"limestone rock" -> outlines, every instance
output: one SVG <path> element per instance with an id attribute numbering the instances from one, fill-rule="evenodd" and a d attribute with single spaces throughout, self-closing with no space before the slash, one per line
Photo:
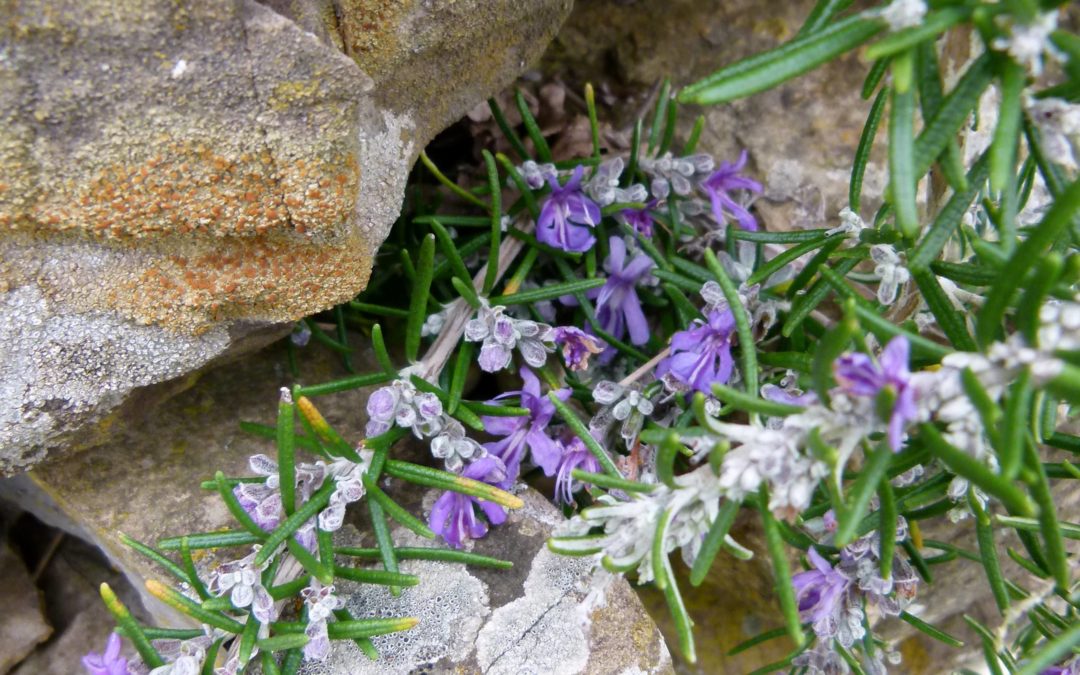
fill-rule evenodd
<path id="1" fill-rule="evenodd" d="M 59 448 L 87 448 L 105 439 L 113 423 L 186 384 L 182 378 L 229 354 L 257 347 L 283 332 L 283 323 L 342 302 L 364 287 L 375 251 L 398 214 L 408 172 L 419 151 L 437 132 L 512 80 L 543 48 L 569 10 L 570 0 L 462 0 L 458 1 L 204 0 L 32 0 L 9 7 L 0 36 L 0 476 L 25 470 Z"/>
<path id="2" fill-rule="evenodd" d="M 489 675 L 516 675 L 520 673 L 670 673 L 672 663 L 663 639 L 628 583 L 601 570 L 594 572 L 589 559 L 563 557 L 550 552 L 544 544 L 552 529 L 564 519 L 557 509 L 538 492 L 527 488 L 519 493 L 526 507 L 510 513 L 508 522 L 474 544 L 471 551 L 513 561 L 513 570 L 488 570 L 420 561 L 403 561 L 401 571 L 418 575 L 422 582 L 395 599 L 384 587 L 339 584 L 348 609 L 358 618 L 412 616 L 421 619 L 417 627 L 407 632 L 372 639 L 382 656 L 374 663 L 349 641 L 335 642 L 328 662 L 306 666 L 300 671 L 306 675 L 406 675 L 425 663 L 429 673 L 483 673 Z M 393 537 L 404 546 L 431 544 L 398 527 Z M 428 507 L 438 495 L 429 491 L 423 500 Z M 373 546 L 370 536 L 365 545 Z"/>
<path id="3" fill-rule="evenodd" d="M 0 674 L 8 671 L 34 649 L 37 644 L 48 638 L 52 631 L 43 614 L 40 593 L 30 577 L 22 561 L 6 542 L 0 541 L 0 607 L 4 608 L 0 615 Z"/>
<path id="4" fill-rule="evenodd" d="M 658 673 L 671 671 L 670 657 L 658 630 L 625 580 L 591 572 L 587 561 L 556 556 L 546 549 L 546 538 L 563 516 L 539 493 L 522 487 L 525 506 L 474 546 L 473 551 L 514 561 L 514 569 L 496 570 L 422 561 L 403 561 L 401 570 L 419 575 L 422 583 L 394 599 L 386 588 L 340 584 L 357 616 L 418 616 L 423 622 L 407 633 L 375 639 L 383 657 L 375 664 L 346 644 L 336 645 L 332 660 L 309 673 L 415 672 L 473 672 Z M 272 442 L 246 434 L 238 428 L 237 419 L 273 424 L 278 387 L 290 384 L 283 349 L 264 351 L 204 375 L 198 384 L 157 409 L 150 420 L 121 429 L 111 444 L 0 482 L 0 496 L 14 497 L 41 517 L 94 540 L 139 589 L 149 577 L 169 582 L 163 571 L 119 543 L 120 531 L 146 543 L 185 532 L 208 531 L 236 525 L 216 494 L 199 489 L 199 482 L 220 467 L 227 475 L 248 475 L 247 456 L 272 450 Z M 353 391 L 316 399 L 320 410 L 345 438 L 359 438 L 365 422 L 362 408 L 368 391 Z M 313 346 L 300 354 L 304 382 L 319 382 L 342 376 L 334 356 Z M 407 510 L 425 515 L 437 494 L 393 481 L 386 488 Z M 343 534 L 350 545 L 373 546 L 364 508 L 352 508 Z M 173 626 L 189 625 L 189 620 L 147 596 L 142 599 L 156 621 Z M 400 547 L 420 543 L 412 534 L 399 528 L 392 534 Z"/>
<path id="5" fill-rule="evenodd" d="M 107 582 L 138 620 L 145 622 L 146 618 L 137 595 L 120 573 L 110 567 L 102 554 L 80 539 L 65 537 L 49 561 L 37 582 L 42 591 L 47 618 L 53 629 L 52 635 L 17 665 L 11 675 L 39 675 L 47 673 L 79 673 L 78 662 L 90 650 L 100 653 L 115 625 L 113 618 L 106 609 L 99 594 L 99 587 L 102 582 Z M 38 534 L 47 534 L 48 530 L 39 525 Z"/>

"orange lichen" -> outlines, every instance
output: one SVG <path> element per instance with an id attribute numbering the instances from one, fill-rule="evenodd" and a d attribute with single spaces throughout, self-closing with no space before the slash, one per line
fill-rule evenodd
<path id="1" fill-rule="evenodd" d="M 313 232 L 337 229 L 354 209 L 360 171 L 355 157 L 348 153 L 331 153 L 314 164 L 301 160 L 276 165 L 268 152 L 246 153 L 231 156 L 210 151 L 205 144 L 174 140 L 166 144 L 167 158 L 157 154 L 136 165 L 115 164 L 99 170 L 86 185 L 65 185 L 65 190 L 41 196 L 27 218 L 5 218 L 6 223 L 20 229 L 59 231 L 80 230 L 96 238 L 126 239 L 173 234 L 218 237 L 251 236 L 277 231 Z"/>

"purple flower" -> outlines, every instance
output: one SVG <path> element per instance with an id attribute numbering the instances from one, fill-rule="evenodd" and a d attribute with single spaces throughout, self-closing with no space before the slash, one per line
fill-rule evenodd
<path id="1" fill-rule="evenodd" d="M 731 339 L 735 329 L 735 322 L 731 310 L 726 309 L 709 311 L 707 324 L 696 321 L 697 326 L 674 334 L 671 340 L 671 356 L 660 363 L 656 371 L 658 378 L 670 373 L 675 379 L 704 393 L 711 394 L 711 384 L 716 383 L 726 383 L 730 377 L 733 367 L 731 351 Z"/>
<path id="2" fill-rule="evenodd" d="M 441 535 L 447 543 L 456 548 L 462 548 L 464 538 L 476 539 L 484 536 L 488 529 L 488 524 L 477 518 L 474 507 L 478 505 L 492 525 L 498 525 L 506 520 L 506 512 L 504 508 L 492 502 L 450 491 L 446 491 L 435 503 L 429 517 L 429 527 L 437 534 Z M 505 485 L 507 476 L 505 467 L 499 459 L 490 455 L 480 458 L 467 466 L 461 475 L 493 485 Z"/>
<path id="3" fill-rule="evenodd" d="M 541 394 L 539 380 L 529 369 L 523 367 L 520 372 L 524 384 L 522 390 L 504 393 L 495 400 L 519 395 L 521 406 L 531 411 L 528 416 L 486 416 L 482 418 L 486 432 L 505 437 L 500 440 L 483 444 L 489 453 L 499 458 L 506 465 L 505 480 L 499 487 L 508 487 L 517 478 L 526 449 L 531 450 L 533 461 L 543 469 L 545 475 L 550 476 L 554 474 L 562 454 L 558 444 L 547 435 L 546 429 L 555 411 L 554 404 L 545 396 Z M 566 400 L 570 394 L 570 389 L 561 389 L 556 393 L 561 400 Z"/>
<path id="4" fill-rule="evenodd" d="M 637 232 L 646 237 L 653 237 L 653 231 L 654 219 L 652 215 L 652 209 L 657 205 L 657 200 L 653 199 L 646 203 L 645 207 L 641 209 L 625 209 L 616 214 L 616 220 L 632 228 Z"/>
<path id="5" fill-rule="evenodd" d="M 735 219 L 741 229 L 755 231 L 759 228 L 756 220 L 747 210 L 729 195 L 730 191 L 740 189 L 761 194 L 762 186 L 757 182 L 738 174 L 745 166 L 747 159 L 747 153 L 744 149 L 735 165 L 725 161 L 721 163 L 720 167 L 700 184 L 701 189 L 708 195 L 711 201 L 713 214 L 717 222 L 722 225 L 731 217 Z"/>
<path id="6" fill-rule="evenodd" d="M 542 367 L 546 361 L 547 353 L 554 350 L 548 345 L 552 340 L 552 329 L 549 325 L 528 320 L 518 319 L 506 315 L 504 306 L 491 307 L 485 304 L 477 310 L 477 316 L 466 323 L 464 335 L 467 342 L 483 342 L 478 359 L 482 371 L 496 372 L 509 366 L 512 358 L 512 351 L 516 346 L 526 363 L 534 367 Z"/>
<path id="7" fill-rule="evenodd" d="M 640 253 L 627 263 L 625 243 L 619 237 L 612 237 L 609 242 L 610 248 L 609 254 L 603 265 L 609 276 L 605 284 L 593 295 L 597 300 L 597 319 L 603 329 L 620 340 L 628 329 L 631 344 L 640 345 L 648 341 L 649 335 L 648 325 L 635 289 L 637 284 L 650 273 L 654 263 L 647 255 Z"/>
<path id="8" fill-rule="evenodd" d="M 600 353 L 606 347 L 606 343 L 576 327 L 568 326 L 554 328 L 554 341 L 563 347 L 562 352 L 567 367 L 572 371 L 578 371 L 586 369 L 591 355 Z"/>
<path id="9" fill-rule="evenodd" d="M 835 633 L 835 628 L 832 624 L 838 621 L 837 615 L 843 610 L 845 596 L 851 584 L 851 579 L 832 567 L 812 546 L 808 551 L 808 557 L 815 569 L 796 574 L 792 579 L 801 620 L 813 620 L 815 633 L 819 635 L 829 635 Z"/>
<path id="10" fill-rule="evenodd" d="M 317 661 L 323 661 L 330 652 L 330 640 L 328 634 L 327 621 L 332 615 L 334 610 L 341 609 L 344 605 L 343 601 L 334 594 L 335 589 L 334 585 L 325 586 L 313 577 L 310 582 L 309 586 L 300 591 L 308 610 L 308 623 L 305 629 L 305 633 L 309 639 L 303 650 L 305 659 Z"/>
<path id="11" fill-rule="evenodd" d="M 1080 675 L 1080 657 L 1074 657 L 1069 661 L 1065 662 L 1060 665 L 1050 667 L 1041 671 L 1039 675 Z"/>
<path id="12" fill-rule="evenodd" d="M 581 185 L 584 167 L 579 164 L 565 186 L 560 186 L 556 178 L 549 175 L 548 180 L 551 187 L 551 194 L 543 205 L 537 222 L 536 237 L 542 243 L 569 252 L 583 252 L 589 250 L 596 242 L 591 230 L 601 219 L 601 209 L 581 191 Z"/>
<path id="13" fill-rule="evenodd" d="M 127 660 L 120 655 L 122 645 L 120 636 L 116 633 L 112 633 L 108 639 L 106 647 L 102 654 L 91 652 L 82 657 L 81 662 L 88 675 L 128 675 Z"/>
<path id="14" fill-rule="evenodd" d="M 915 389 L 911 386 L 908 365 L 910 346 L 908 340 L 902 336 L 898 336 L 889 341 L 876 364 L 867 354 L 857 353 L 843 355 L 834 362 L 834 374 L 842 390 L 855 396 L 876 397 L 887 388 L 896 397 L 888 421 L 888 440 L 893 451 L 899 451 L 902 445 L 905 425 L 916 418 L 918 412 L 915 401 Z"/>
<path id="15" fill-rule="evenodd" d="M 812 392 L 803 393 L 798 388 L 785 388 L 770 384 L 766 384 L 761 387 L 761 396 L 763 399 L 787 405 L 803 407 L 816 403 L 818 400 L 816 393 Z"/>
<path id="16" fill-rule="evenodd" d="M 574 503 L 573 494 L 580 486 L 573 478 L 571 472 L 575 469 L 595 473 L 600 471 L 600 465 L 597 459 L 588 449 L 580 438 L 574 437 L 567 443 L 559 442 L 563 454 L 560 459 L 556 473 L 555 498 L 556 503 L 569 505 Z"/>

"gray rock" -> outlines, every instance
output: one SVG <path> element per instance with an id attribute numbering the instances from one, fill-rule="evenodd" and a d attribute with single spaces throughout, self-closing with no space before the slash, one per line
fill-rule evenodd
<path id="1" fill-rule="evenodd" d="M 569 0 L 522 3 L 505 0 L 424 1 L 236 0 L 141 0 L 119 4 L 105 0 L 32 0 L 13 7 L 0 29 L 0 357 L 0 476 L 24 471 L 55 451 L 88 448 L 108 438 L 112 425 L 191 383 L 184 377 L 283 334 L 288 322 L 343 301 L 364 288 L 375 252 L 399 212 L 406 177 L 419 151 L 436 133 L 512 80 L 542 50 L 569 10 Z"/>
<path id="2" fill-rule="evenodd" d="M 670 657 L 659 632 L 626 581 L 602 573 L 592 574 L 583 560 L 558 557 L 547 551 L 545 539 L 562 516 L 540 493 L 522 487 L 525 508 L 511 513 L 509 521 L 472 545 L 475 552 L 513 561 L 512 570 L 498 570 L 420 561 L 403 561 L 401 570 L 419 575 L 423 582 L 394 598 L 384 587 L 340 583 L 356 616 L 415 616 L 423 620 L 416 628 L 398 635 L 375 638 L 382 657 L 373 664 L 350 644 L 336 644 L 332 658 L 311 673 L 415 672 L 482 672 L 651 673 L 671 671 Z M 0 496 L 12 497 L 41 516 L 86 536 L 101 547 L 137 589 L 149 578 L 169 583 L 162 570 L 121 544 L 120 531 L 148 544 L 167 536 L 236 526 L 217 495 L 200 489 L 198 483 L 219 468 L 229 475 L 248 475 L 247 456 L 272 450 L 272 443 L 241 432 L 236 420 L 274 423 L 278 387 L 289 384 L 283 349 L 270 349 L 208 373 L 194 386 L 159 408 L 143 423 L 124 426 L 109 445 L 42 466 L 25 475 L 0 481 Z M 319 409 L 345 438 L 360 438 L 365 421 L 362 411 L 368 391 L 352 391 L 316 399 Z M 319 382 L 342 376 L 335 356 L 316 347 L 300 351 L 300 365 L 306 382 Z M 437 494 L 393 481 L 386 488 L 408 511 L 425 515 Z M 364 508 L 352 508 L 343 534 L 350 545 L 373 546 Z M 146 594 L 143 600 L 154 620 L 166 626 L 188 626 L 192 622 Z M 398 546 L 419 545 L 417 537 L 399 528 L 393 534 Z M 394 455 L 420 460 L 424 448 L 401 448 Z M 213 555 L 198 564 L 214 565 Z"/>
<path id="3" fill-rule="evenodd" d="M 592 567 L 592 560 L 558 556 L 547 549 L 545 542 L 553 527 L 563 520 L 561 513 L 536 491 L 525 488 L 518 493 L 526 503 L 523 509 L 511 512 L 507 522 L 470 546 L 473 552 L 513 561 L 513 570 L 489 570 L 422 561 L 403 561 L 401 571 L 418 575 L 422 582 L 394 598 L 384 587 L 343 583 L 338 586 L 352 614 L 359 618 L 410 616 L 420 618 L 420 623 L 408 632 L 372 638 L 382 657 L 373 663 L 352 642 L 336 642 L 326 663 L 308 665 L 300 671 L 306 675 L 407 674 L 428 663 L 425 673 L 484 673 L 490 675 L 516 675 L 522 673 L 670 673 L 671 659 L 662 637 L 626 581 Z M 403 546 L 432 545 L 399 527 L 393 537 Z M 429 506 L 438 495 L 429 491 L 422 500 Z"/>
<path id="4" fill-rule="evenodd" d="M 4 608 L 0 615 L 0 673 L 6 672 L 16 665 L 40 643 L 47 639 L 52 631 L 43 614 L 40 592 L 31 579 L 21 559 L 5 541 L 0 541 L 0 608 Z"/>

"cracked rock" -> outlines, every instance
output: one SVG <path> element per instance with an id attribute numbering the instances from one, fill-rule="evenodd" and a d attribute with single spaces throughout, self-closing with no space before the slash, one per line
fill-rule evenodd
<path id="1" fill-rule="evenodd" d="M 30 0 L 10 6 L 0 33 L 0 476 L 25 471 L 51 454 L 91 447 L 106 439 L 117 423 L 190 384 L 189 375 L 287 332 L 289 322 L 349 299 L 365 286 L 375 252 L 399 213 L 406 178 L 418 153 L 435 134 L 504 86 L 536 58 L 569 12 L 570 0 L 338 1 L 324 0 Z"/>
<path id="2" fill-rule="evenodd" d="M 6 672 L 17 664 L 39 644 L 50 636 L 52 629 L 45 619 L 39 590 L 31 579 L 21 559 L 5 541 L 0 541 L 0 608 L 4 608 L 0 615 L 0 673 Z"/>

